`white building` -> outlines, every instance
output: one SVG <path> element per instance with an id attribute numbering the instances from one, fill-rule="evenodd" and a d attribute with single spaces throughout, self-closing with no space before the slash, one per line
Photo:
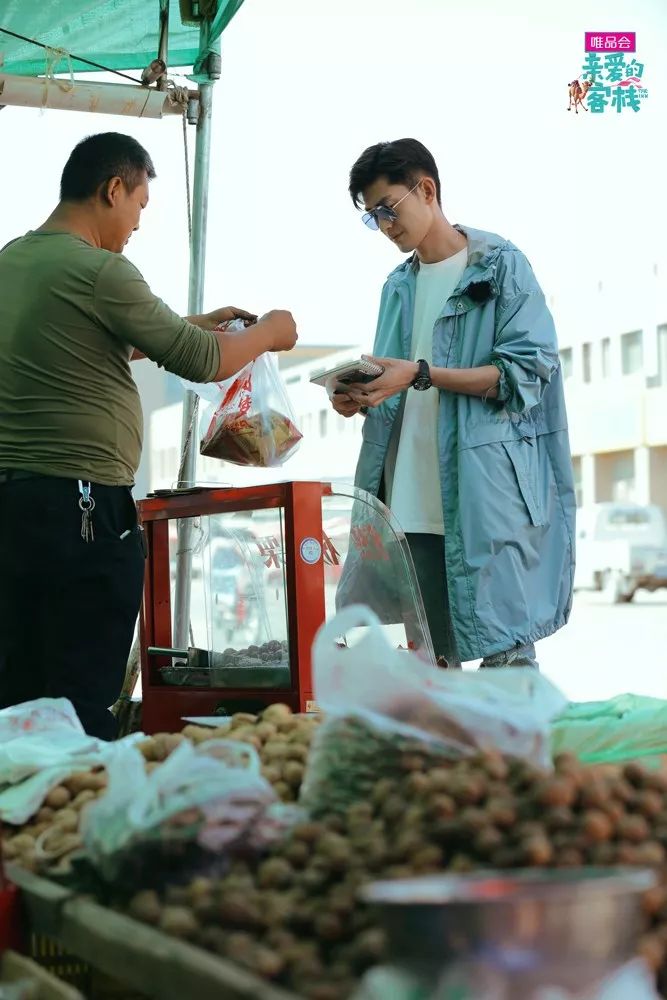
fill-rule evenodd
<path id="1" fill-rule="evenodd" d="M 667 271 L 655 264 L 652 272 L 638 277 L 628 273 L 619 280 L 553 299 L 551 304 L 558 330 L 561 361 L 564 376 L 578 505 L 614 500 L 655 503 L 667 509 Z"/>
<path id="2" fill-rule="evenodd" d="M 151 488 L 151 456 L 150 452 L 151 426 L 154 413 L 181 399 L 182 395 L 182 387 L 180 381 L 174 376 L 168 373 L 149 360 L 142 360 L 132 363 L 132 374 L 138 387 L 141 399 L 144 422 L 143 432 L 144 436 L 144 444 L 141 461 L 136 475 L 133 493 L 136 499 L 142 499 Z"/>
<path id="3" fill-rule="evenodd" d="M 566 292 L 549 300 L 557 327 L 565 385 L 578 504 L 617 499 L 656 503 L 667 509 L 667 272 L 656 265 L 651 273 L 635 276 L 626 273 L 623 280 L 575 289 L 572 282 Z M 199 457 L 197 479 L 201 483 L 225 482 L 234 486 L 282 479 L 352 480 L 361 442 L 361 417 L 346 420 L 334 414 L 323 388 L 309 384 L 311 375 L 361 355 L 361 347 L 299 347 L 279 359 L 303 440 L 297 453 L 282 469 L 246 469 Z M 181 437 L 181 403 L 157 409 L 150 417 L 148 442 L 150 488 L 170 488 L 177 480 Z"/>

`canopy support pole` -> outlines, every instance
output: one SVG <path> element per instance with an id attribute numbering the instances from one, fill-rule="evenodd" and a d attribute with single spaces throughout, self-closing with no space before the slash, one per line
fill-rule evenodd
<path id="1" fill-rule="evenodd" d="M 160 7 L 159 23 L 160 27 L 158 57 L 164 64 L 167 68 L 168 66 L 169 12 L 169 0 L 162 0 Z M 167 90 L 167 77 L 166 73 L 158 79 L 156 86 L 158 90 L 163 91 Z"/>
<path id="2" fill-rule="evenodd" d="M 197 315 L 203 312 L 207 224 L 212 118 L 212 96 L 213 80 L 200 84 L 199 117 L 197 124 L 192 208 L 192 230 L 190 250 L 190 268 L 188 306 L 188 315 Z M 190 609 L 192 566 L 192 519 L 181 519 L 178 523 L 178 548 L 176 566 L 173 647 L 186 649 L 190 644 Z M 198 397 L 193 391 L 186 391 L 183 406 L 182 435 L 182 460 L 178 485 L 193 486 L 196 479 L 196 463 L 198 448 Z M 200 50 L 208 43 L 209 25 L 206 20 L 200 27 Z"/>

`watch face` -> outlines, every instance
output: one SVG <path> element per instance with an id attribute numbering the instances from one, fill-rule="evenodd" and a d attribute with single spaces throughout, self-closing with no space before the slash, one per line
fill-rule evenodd
<path id="1" fill-rule="evenodd" d="M 426 376 L 419 376 L 413 383 L 413 387 L 418 391 L 424 391 L 430 389 L 432 385 L 431 379 Z"/>

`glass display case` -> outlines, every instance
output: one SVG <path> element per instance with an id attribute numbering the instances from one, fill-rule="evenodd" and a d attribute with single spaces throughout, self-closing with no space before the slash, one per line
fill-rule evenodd
<path id="1" fill-rule="evenodd" d="M 189 649 L 198 651 L 196 656 L 176 657 L 159 671 L 161 680 L 168 685 L 222 688 L 289 688 L 290 684 L 285 548 L 284 509 L 228 511 L 192 518 L 189 531 L 178 533 L 176 522 L 170 522 L 169 550 L 172 633 L 175 629 L 174 617 L 179 544 L 184 534 L 191 542 L 191 564 Z"/>
<path id="2" fill-rule="evenodd" d="M 245 710 L 258 711 L 272 701 L 285 701 L 296 711 L 314 710 L 310 656 L 316 630 L 342 607 L 363 602 L 375 612 L 397 646 L 419 649 L 430 660 L 433 656 L 414 570 L 405 538 L 387 508 L 364 491 L 321 483 L 296 482 L 246 488 L 195 488 L 163 492 L 141 502 L 140 509 L 149 547 L 141 622 L 142 654 L 143 729 L 148 732 L 180 728 L 183 719 Z M 354 643 L 354 633 L 339 637 L 342 643 Z M 185 607 L 179 606 L 178 592 L 185 593 Z M 179 574 L 190 586 L 175 586 Z"/>

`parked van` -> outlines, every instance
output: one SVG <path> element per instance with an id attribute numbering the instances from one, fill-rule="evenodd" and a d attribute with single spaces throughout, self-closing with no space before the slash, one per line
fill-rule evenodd
<path id="1" fill-rule="evenodd" d="M 581 508 L 577 513 L 577 558 L 574 585 L 575 589 L 592 589 L 604 592 L 612 603 L 630 602 L 639 588 L 653 591 L 667 586 L 667 524 L 662 510 L 657 506 L 644 506 L 624 503 L 608 502 Z"/>

